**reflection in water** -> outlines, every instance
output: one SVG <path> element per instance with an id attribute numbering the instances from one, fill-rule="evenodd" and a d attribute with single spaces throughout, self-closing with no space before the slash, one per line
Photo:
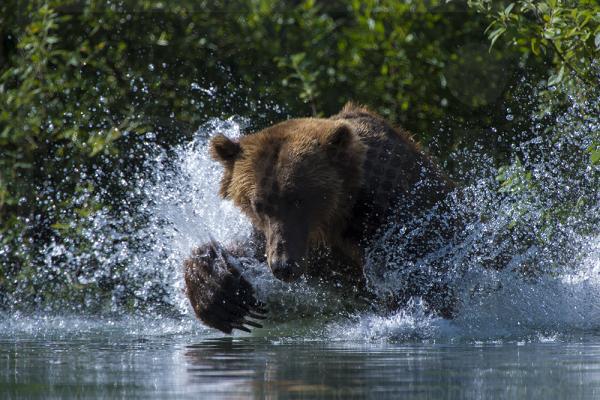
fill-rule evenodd
<path id="1" fill-rule="evenodd" d="M 88 324 L 88 330 L 82 332 L 50 331 L 33 334 L 18 332 L 11 336 L 0 333 L 0 398 L 192 398 L 196 399 L 233 398 L 279 399 L 290 398 L 407 398 L 411 399 L 468 398 L 600 398 L 600 346 L 597 337 L 556 339 L 540 339 L 535 342 L 461 343 L 404 343 L 343 341 L 246 337 L 207 338 L 205 332 L 166 333 L 158 329 L 130 329 L 131 325 L 111 328 L 106 324 Z"/>
<path id="2" fill-rule="evenodd" d="M 562 344 L 558 343 L 461 345 L 385 344 L 306 342 L 289 342 L 273 343 L 266 340 L 225 338 L 204 341 L 186 348 L 185 355 L 187 366 L 188 383 L 202 394 L 261 398 L 369 398 L 593 398 L 600 395 L 600 346 L 588 344 Z"/>

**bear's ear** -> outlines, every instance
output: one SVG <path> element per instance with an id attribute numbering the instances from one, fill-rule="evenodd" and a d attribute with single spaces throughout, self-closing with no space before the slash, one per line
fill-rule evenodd
<path id="1" fill-rule="evenodd" d="M 234 161 L 237 157 L 241 151 L 241 147 L 239 143 L 233 141 L 225 136 L 221 134 L 211 139 L 210 146 L 210 151 L 212 158 L 223 163 L 229 163 Z"/>
<path id="2" fill-rule="evenodd" d="M 354 139 L 354 134 L 352 130 L 347 124 L 342 124 L 331 131 L 327 133 L 324 139 L 323 144 L 329 148 L 344 148 L 351 143 Z"/>

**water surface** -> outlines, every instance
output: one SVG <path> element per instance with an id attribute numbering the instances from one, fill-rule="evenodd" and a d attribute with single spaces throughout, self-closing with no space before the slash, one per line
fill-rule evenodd
<path id="1" fill-rule="evenodd" d="M 411 399 L 470 398 L 598 398 L 600 394 L 600 335 L 589 334 L 492 341 L 445 341 L 427 340 L 398 342 L 387 340 L 342 340 L 322 338 L 288 337 L 265 335 L 225 337 L 203 328 L 194 321 L 164 318 L 147 319 L 89 320 L 74 318 L 38 318 L 10 322 L 4 319 L 0 333 L 0 387 L 3 398 L 228 398 L 407 398 Z"/>

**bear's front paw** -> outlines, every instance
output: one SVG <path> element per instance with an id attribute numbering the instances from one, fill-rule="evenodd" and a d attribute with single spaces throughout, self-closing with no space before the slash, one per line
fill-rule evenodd
<path id="1" fill-rule="evenodd" d="M 251 285 L 240 273 L 234 264 L 236 262 L 214 241 L 192 250 L 192 255 L 184 261 L 184 275 L 186 286 L 186 293 L 197 317 L 207 325 L 230 334 L 234 328 L 247 332 L 251 330 L 244 325 L 261 328 L 263 326 L 247 318 L 265 319 L 266 309 L 254 296 L 254 291 Z"/>

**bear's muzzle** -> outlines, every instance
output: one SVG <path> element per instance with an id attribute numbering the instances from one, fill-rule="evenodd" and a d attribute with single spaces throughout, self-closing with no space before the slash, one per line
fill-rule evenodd
<path id="1" fill-rule="evenodd" d="M 302 274 L 302 270 L 298 262 L 292 260 L 288 261 L 276 260 L 269 265 L 274 276 L 278 279 L 288 283 L 296 281 Z"/>

